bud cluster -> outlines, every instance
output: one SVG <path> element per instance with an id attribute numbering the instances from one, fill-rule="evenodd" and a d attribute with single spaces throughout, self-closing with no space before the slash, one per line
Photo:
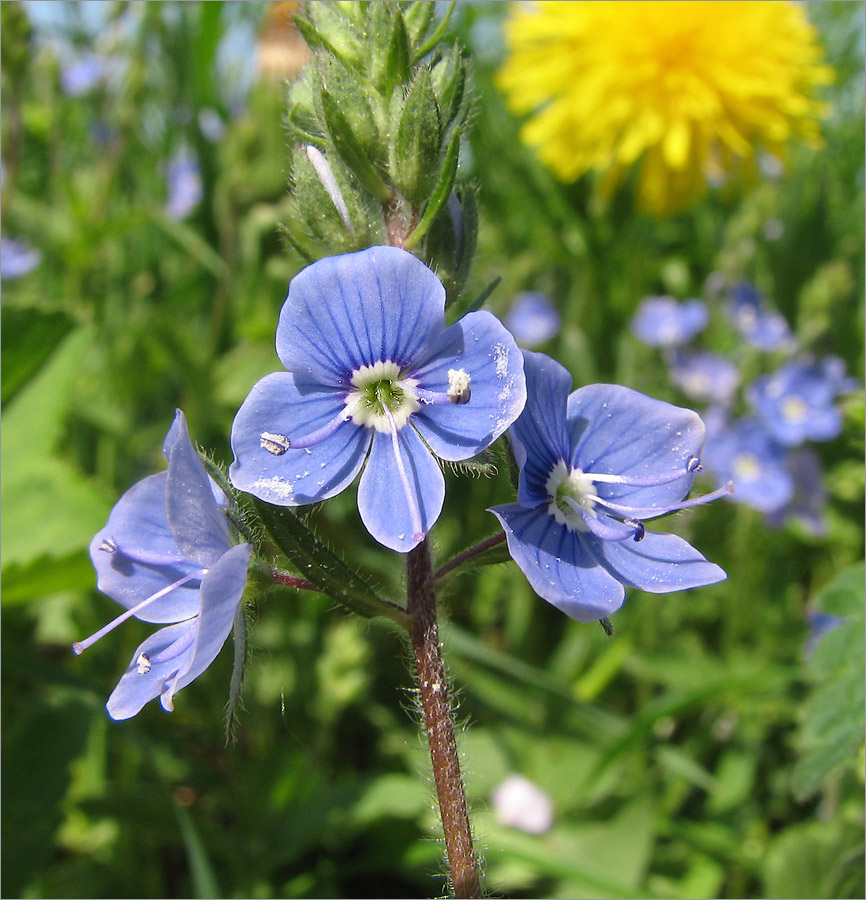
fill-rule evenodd
<path id="1" fill-rule="evenodd" d="M 312 50 L 313 59 L 290 89 L 286 122 L 293 142 L 291 174 L 291 214 L 283 229 L 295 248 L 309 260 L 387 243 L 414 251 L 437 271 L 451 299 L 457 295 L 465 279 L 474 249 L 476 226 L 474 196 L 469 188 L 455 186 L 461 135 L 465 133 L 470 106 L 465 88 L 468 68 L 459 48 L 442 44 L 450 13 L 436 23 L 433 2 L 309 2 L 294 22 Z"/>

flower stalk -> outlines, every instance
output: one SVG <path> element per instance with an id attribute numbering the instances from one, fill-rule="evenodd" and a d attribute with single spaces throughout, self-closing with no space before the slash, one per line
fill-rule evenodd
<path id="1" fill-rule="evenodd" d="M 458 898 L 478 898 L 482 896 L 480 876 L 474 848 L 456 742 L 452 712 L 444 663 L 440 651 L 433 572 L 428 542 L 424 540 L 407 555 L 407 580 L 408 610 L 412 620 L 410 634 L 416 666 L 420 700 L 423 712 L 446 847 L 449 871 L 454 896 Z"/>

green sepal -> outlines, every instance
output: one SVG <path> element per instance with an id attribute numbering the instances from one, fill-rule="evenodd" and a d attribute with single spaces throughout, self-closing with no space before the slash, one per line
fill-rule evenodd
<path id="1" fill-rule="evenodd" d="M 413 44 L 418 44 L 424 40 L 434 15 L 435 3 L 424 0 L 416 0 L 404 4 L 403 13 L 407 34 Z"/>
<path id="2" fill-rule="evenodd" d="M 295 17 L 294 21 L 307 43 L 314 47 L 322 49 L 352 68 L 360 68 L 364 61 L 364 49 L 362 43 L 354 36 L 362 20 L 348 13 L 353 12 L 351 7 L 341 7 L 339 3 L 325 2 L 315 2 L 305 4 L 306 18 Z"/>
<path id="3" fill-rule="evenodd" d="M 408 201 L 415 205 L 423 203 L 436 185 L 441 166 L 439 158 L 440 152 L 440 114 L 429 71 L 425 66 L 418 70 L 405 98 L 389 150 L 390 171 L 393 182 Z"/>
<path id="4" fill-rule="evenodd" d="M 368 93 L 359 80 L 357 74 L 349 69 L 337 59 L 320 58 L 319 65 L 322 89 L 327 91 L 344 116 L 351 132 L 364 153 L 371 162 L 384 165 L 385 161 L 384 141 L 368 98 Z M 386 127 L 384 113 L 382 113 L 382 130 Z"/>
<path id="5" fill-rule="evenodd" d="M 459 157 L 460 139 L 460 127 L 452 132 L 439 172 L 438 179 L 430 195 L 421 218 L 414 230 L 408 237 L 404 246 L 410 250 L 418 246 L 442 209 L 451 193 L 455 182 Z"/>
<path id="6" fill-rule="evenodd" d="M 304 522 L 289 508 L 274 506 L 251 496 L 252 502 L 264 526 L 278 547 L 297 568 L 300 574 L 341 605 L 365 618 L 387 617 L 408 630 L 411 620 L 406 610 L 393 602 L 382 599 L 363 577 L 351 568 L 316 536 Z"/>
<path id="7" fill-rule="evenodd" d="M 455 46 L 433 65 L 431 72 L 432 83 L 439 105 L 443 128 L 448 127 L 456 119 L 462 108 L 461 122 L 465 117 L 467 109 L 462 106 L 463 102 L 467 70 L 466 64 L 460 52 L 459 47 Z"/>
<path id="8" fill-rule="evenodd" d="M 295 81 L 291 86 L 288 95 L 285 123 L 290 133 L 295 140 L 304 143 L 322 144 L 324 136 L 317 117 L 313 93 L 313 89 L 308 77 L 303 77 Z"/>
<path id="9" fill-rule="evenodd" d="M 233 653 L 232 672 L 230 682 L 229 698 L 226 705 L 225 718 L 225 728 L 226 744 L 235 743 L 237 739 L 237 732 L 239 725 L 240 712 L 243 707 L 242 694 L 248 656 L 247 623 L 245 603 L 240 603 L 236 611 L 232 626 Z"/>
<path id="10" fill-rule="evenodd" d="M 469 459 L 458 461 L 449 461 L 448 464 L 457 475 L 469 475 L 473 477 L 493 477 L 498 474 L 498 466 L 494 460 L 490 449 L 486 449 L 478 455 Z"/>
<path id="11" fill-rule="evenodd" d="M 347 166 L 354 174 L 362 185 L 381 202 L 388 202 L 391 198 L 391 193 L 376 171 L 372 163 L 357 139 L 339 105 L 327 89 L 323 87 L 320 94 L 325 123 L 335 149 Z"/>
<path id="12" fill-rule="evenodd" d="M 456 4 L 455 2 L 450 2 L 443 18 L 433 33 L 414 53 L 413 62 L 418 62 L 428 53 L 435 48 L 438 43 L 442 40 L 448 28 L 452 14 Z"/>
<path id="13" fill-rule="evenodd" d="M 390 35 L 382 82 L 385 96 L 390 98 L 396 86 L 408 83 L 411 77 L 411 67 L 409 41 L 402 13 L 398 11 L 394 17 Z"/>
<path id="14" fill-rule="evenodd" d="M 353 234 L 348 231 L 333 201 L 323 185 L 307 155 L 305 147 L 295 146 L 292 156 L 292 176 L 293 186 L 292 195 L 298 215 L 313 235 L 324 241 L 332 253 L 345 253 L 355 249 Z"/>

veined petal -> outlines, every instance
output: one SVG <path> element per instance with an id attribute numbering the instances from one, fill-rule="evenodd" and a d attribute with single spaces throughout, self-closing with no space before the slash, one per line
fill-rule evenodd
<path id="1" fill-rule="evenodd" d="M 232 545 L 227 518 L 214 499 L 211 480 L 190 440 L 185 419 L 182 412 L 178 410 L 175 421 L 177 428 L 175 441 L 170 450 L 165 499 L 168 521 L 178 547 L 188 558 L 206 568 L 214 564 Z"/>
<path id="2" fill-rule="evenodd" d="M 687 469 L 690 459 L 700 458 L 705 436 L 704 424 L 695 412 L 649 397 L 631 389 L 615 385 L 597 384 L 580 388 L 569 396 L 567 418 L 572 447 L 571 465 L 585 472 L 637 477 L 658 477 L 659 481 L 682 472 L 682 477 L 654 486 L 634 486 L 612 483 L 597 483 L 598 496 L 629 506 L 664 508 L 681 500 L 689 493 L 694 477 Z"/>
<path id="3" fill-rule="evenodd" d="M 497 517 L 505 530 L 509 552 L 537 594 L 570 617 L 581 622 L 592 622 L 617 611 L 624 601 L 625 591 L 621 583 L 599 565 L 587 549 L 578 533 L 556 522 L 543 505 L 533 509 L 514 503 L 494 507 L 489 510 Z"/>
<path id="4" fill-rule="evenodd" d="M 446 393 L 449 385 L 449 371 L 464 371 L 469 377 L 470 399 L 466 403 L 423 404 L 411 420 L 440 459 L 461 460 L 478 454 L 500 436 L 517 418 L 525 405 L 526 393 L 522 356 L 512 336 L 495 316 L 485 310 L 469 314 L 444 331 L 427 359 L 411 372 L 411 377 L 417 380 L 420 388 L 437 393 Z"/>
<path id="5" fill-rule="evenodd" d="M 339 493 L 355 478 L 362 465 L 370 440 L 370 431 L 349 421 L 338 423 L 331 434 L 312 446 L 296 449 L 282 449 L 285 445 L 326 427 L 344 410 L 344 392 L 334 389 L 322 389 L 290 373 L 277 372 L 265 377 L 255 385 L 238 412 L 232 426 L 231 441 L 235 459 L 229 470 L 230 480 L 238 488 L 276 505 L 295 506 L 313 503 Z"/>
<path id="6" fill-rule="evenodd" d="M 374 432 L 371 452 L 360 481 L 358 492 L 358 509 L 365 526 L 372 536 L 383 545 L 399 552 L 408 552 L 419 543 L 418 533 L 426 534 L 437 520 L 443 505 L 445 489 L 444 477 L 435 459 L 410 425 L 396 432 L 407 483 L 404 487 L 392 442 L 392 435 L 381 432 Z M 418 521 L 413 521 L 412 502 L 417 510 Z"/>
<path id="7" fill-rule="evenodd" d="M 193 652 L 196 617 L 180 623 L 164 627 L 149 637 L 136 649 L 126 670 L 106 703 L 106 708 L 112 719 L 121 720 L 133 717 L 151 700 L 159 696 L 166 682 L 175 677 L 179 667 L 185 664 Z M 169 650 L 174 643 L 187 647 L 184 653 L 151 666 L 148 671 L 143 672 L 139 662 L 143 658 L 154 658 Z"/>
<path id="8" fill-rule="evenodd" d="M 306 268 L 292 280 L 287 299 L 281 311 L 276 339 L 277 353 L 286 369 L 328 386 L 347 388 L 351 373 L 362 367 L 389 360 L 403 367 L 422 356 L 444 328 L 444 289 L 432 271 L 410 253 L 396 247 L 376 246 L 356 253 L 324 258 Z"/>
<path id="9" fill-rule="evenodd" d="M 522 414 L 515 423 L 510 432 L 520 473 L 518 501 L 532 505 L 547 497 L 545 484 L 557 461 L 569 459 L 569 445 L 564 413 L 572 380 L 566 369 L 548 356 L 530 351 L 523 351 L 526 380 L 534 386 L 527 393 L 527 400 Z"/>
<path id="10" fill-rule="evenodd" d="M 201 584 L 201 610 L 197 619 L 197 633 L 192 653 L 167 691 L 161 692 L 162 705 L 170 711 L 173 694 L 185 687 L 201 674 L 216 658 L 231 630 L 237 608 L 241 601 L 246 582 L 248 563 L 254 548 L 249 544 L 241 544 L 230 548 L 204 577 Z"/>
<path id="11" fill-rule="evenodd" d="M 167 471 L 143 478 L 126 491 L 111 511 L 107 524 L 96 534 L 90 545 L 90 556 L 97 573 L 97 588 L 127 609 L 135 606 L 175 581 L 200 569 L 199 565 L 185 558 L 178 548 L 167 519 L 166 500 Z M 199 607 L 198 581 L 191 581 L 146 607 L 137 617 L 143 621 L 163 624 L 183 621 L 195 615 Z M 140 563 L 123 553 L 124 548 L 131 552 L 144 551 L 153 558 L 162 556 L 172 561 L 167 564 Z"/>
<path id="12" fill-rule="evenodd" d="M 172 449 L 178 441 L 181 431 L 181 423 L 183 423 L 184 430 L 186 430 L 186 424 L 185 417 L 181 409 L 177 409 L 175 417 L 164 440 L 162 451 L 167 462 Z M 209 477 L 209 482 L 215 501 L 220 508 L 225 508 L 228 502 L 227 498 L 221 489 L 213 479 Z"/>
<path id="13" fill-rule="evenodd" d="M 726 579 L 727 575 L 720 567 L 706 560 L 704 556 L 681 537 L 667 533 L 655 533 L 647 531 L 641 542 L 628 541 L 618 542 L 603 541 L 593 535 L 586 536 L 586 543 L 593 557 L 610 572 L 612 576 L 627 586 L 653 593 L 665 593 L 713 584 Z"/>

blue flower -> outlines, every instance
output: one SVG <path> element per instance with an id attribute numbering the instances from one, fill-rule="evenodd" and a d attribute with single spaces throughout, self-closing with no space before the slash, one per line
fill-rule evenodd
<path id="1" fill-rule="evenodd" d="M 794 492 L 794 482 L 787 465 L 787 451 L 777 443 L 759 421 L 752 418 L 742 418 L 730 424 L 720 420 L 710 428 L 703 460 L 707 470 L 714 474 L 718 483 L 732 480 L 737 488 L 731 499 L 767 513 L 783 509 L 792 499 Z"/>
<path id="2" fill-rule="evenodd" d="M 669 361 L 671 380 L 687 395 L 693 399 L 727 404 L 731 401 L 739 382 L 739 373 L 736 367 L 731 361 L 720 355 L 709 351 L 676 351 Z"/>
<path id="3" fill-rule="evenodd" d="M 745 340 L 759 349 L 766 351 L 778 349 L 790 349 L 795 343 L 786 319 L 778 312 L 765 310 L 762 295 L 750 284 L 743 282 L 734 287 L 729 301 L 728 314 L 731 322 Z"/>
<path id="4" fill-rule="evenodd" d="M 198 161 L 194 156 L 185 151 L 179 151 L 169 160 L 167 174 L 168 196 L 165 208 L 167 215 L 174 219 L 180 220 L 186 218 L 196 207 L 201 201 L 203 194 L 202 180 Z"/>
<path id="5" fill-rule="evenodd" d="M 827 529 L 824 514 L 828 497 L 824 488 L 821 462 L 817 455 L 809 448 L 800 448 L 789 453 L 786 459 L 786 467 L 791 477 L 794 489 L 790 501 L 784 506 L 767 514 L 766 519 L 768 525 L 772 527 L 780 527 L 788 517 L 794 517 L 808 532 L 815 536 L 823 536 Z"/>
<path id="6" fill-rule="evenodd" d="M 198 677 L 215 659 L 228 635 L 243 594 L 248 563 L 253 547 L 249 544 L 233 545 L 225 513 L 226 497 L 208 475 L 190 441 L 183 413 L 179 410 L 162 448 L 168 462 L 168 471 L 145 478 L 128 490 L 114 507 L 105 526 L 92 540 L 89 553 L 97 572 L 97 587 L 127 611 L 84 641 L 72 645 L 79 654 L 128 618 L 164 625 L 137 648 L 128 667 L 106 704 L 110 716 L 118 720 L 132 717 L 158 695 L 164 710 L 173 711 L 173 695 Z"/>
<path id="7" fill-rule="evenodd" d="M 704 328 L 708 321 L 708 314 L 705 304 L 695 299 L 681 303 L 670 297 L 664 296 L 645 297 L 631 321 L 631 328 L 636 337 L 647 345 L 659 347 L 672 347 L 681 345 L 687 342 Z"/>
<path id="8" fill-rule="evenodd" d="M 18 278 L 29 273 L 41 262 L 41 255 L 39 251 L 28 246 L 22 241 L 17 239 L 3 238 L 0 241 L 0 279 L 7 280 Z"/>
<path id="9" fill-rule="evenodd" d="M 98 54 L 90 54 L 71 63 L 63 68 L 60 75 L 61 87 L 67 96 L 77 97 L 87 93 L 102 79 L 106 72 L 107 64 L 105 58 Z"/>
<path id="10" fill-rule="evenodd" d="M 641 521 L 711 500 L 730 491 L 729 486 L 694 500 L 685 500 L 699 466 L 705 428 L 697 413 L 653 399 L 625 387 L 601 384 L 585 386 L 568 395 L 572 379 L 563 367 L 543 354 L 524 352 L 528 399 L 524 411 L 510 432 L 520 472 L 517 502 L 491 508 L 505 529 L 509 552 L 538 594 L 571 617 L 586 623 L 614 613 L 624 600 L 626 586 L 661 594 L 718 582 L 727 576 L 678 535 L 648 532 Z"/>
<path id="11" fill-rule="evenodd" d="M 539 346 L 554 336 L 559 330 L 561 323 L 560 315 L 547 297 L 540 293 L 526 292 L 517 295 L 511 308 L 505 319 L 505 324 L 522 347 L 531 348 Z"/>
<path id="12" fill-rule="evenodd" d="M 837 393 L 849 387 L 844 375 L 844 364 L 839 368 L 840 360 L 831 357 L 825 360 L 788 363 L 772 374 L 758 377 L 746 393 L 753 408 L 775 440 L 788 447 L 800 446 L 806 440 L 820 441 L 829 440 L 839 435 L 842 429 L 842 416 L 834 401 Z"/>
<path id="13" fill-rule="evenodd" d="M 231 438 L 235 459 L 229 474 L 235 486 L 276 505 L 298 506 L 332 497 L 351 484 L 363 466 L 358 492 L 358 508 L 364 524 L 375 539 L 391 549 L 406 553 L 422 540 L 438 517 L 444 500 L 444 477 L 434 456 L 455 462 L 479 454 L 512 424 L 526 402 L 522 358 L 511 334 L 487 311 L 472 312 L 446 329 L 443 287 L 434 274 L 411 254 L 398 248 L 378 246 L 352 254 L 322 259 L 293 278 L 277 327 L 276 351 L 287 372 L 272 373 L 256 384 L 234 419 Z"/>

